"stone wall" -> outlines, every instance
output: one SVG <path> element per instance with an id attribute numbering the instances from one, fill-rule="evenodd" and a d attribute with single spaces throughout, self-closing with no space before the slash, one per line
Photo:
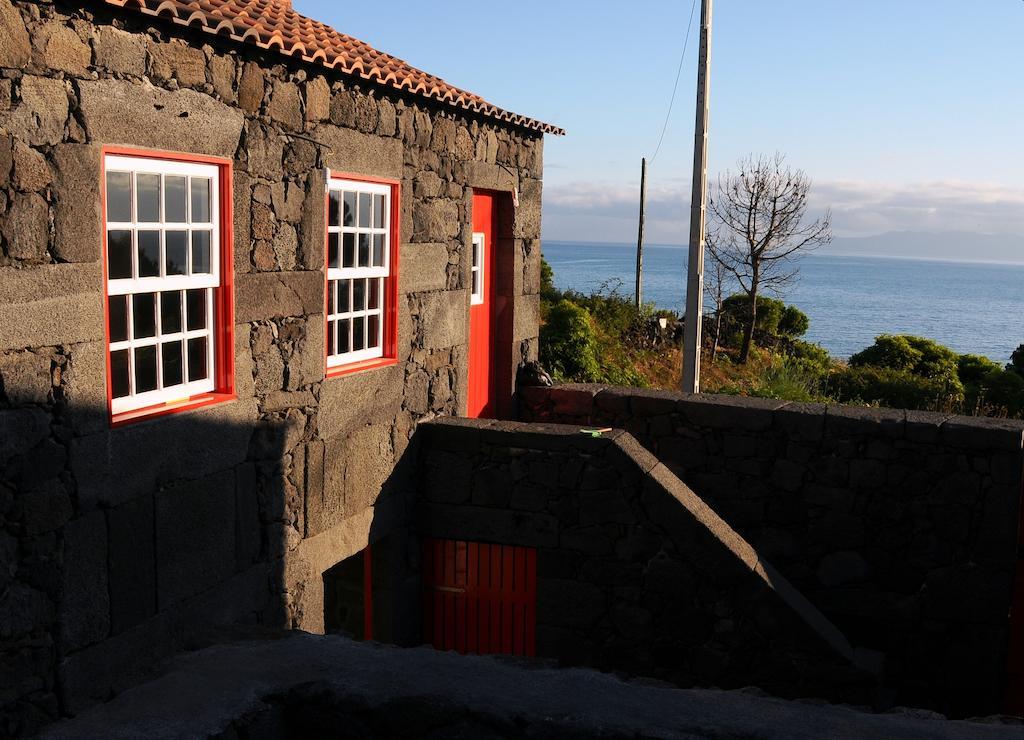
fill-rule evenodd
<path id="1" fill-rule="evenodd" d="M 933 707 L 954 715 L 998 712 L 1007 672 L 1008 617 L 1017 556 L 1022 486 L 1024 423 L 1011 421 L 956 417 L 908 411 L 800 404 L 761 399 L 710 396 L 686 397 L 676 393 L 595 386 L 565 386 L 521 390 L 520 403 L 524 419 L 616 427 L 629 431 L 770 561 L 856 644 L 886 654 L 886 682 L 894 690 L 893 700 L 904 705 Z"/>
<path id="2" fill-rule="evenodd" d="M 540 657 L 670 681 L 682 686 L 759 687 L 777 696 L 814 696 L 863 704 L 874 702 L 878 656 L 855 648 L 762 557 L 676 477 L 628 434 L 617 430 L 596 439 L 579 433 L 579 427 L 463 419 L 438 419 L 420 426 L 420 481 L 416 528 L 420 536 L 537 547 L 536 651 Z"/>
<path id="3" fill-rule="evenodd" d="M 242 621 L 322 631 L 323 572 L 407 515 L 402 506 L 374 506 L 382 491 L 403 489 L 401 461 L 419 419 L 465 409 L 470 221 L 473 187 L 520 194 L 506 243 L 512 250 L 513 365 L 536 355 L 542 140 L 536 135 L 407 95 L 125 11 L 80 2 L 0 2 L 0 490 L 0 734 L 15 733 L 104 698 L 211 624 Z M 101 146 L 114 144 L 222 156 L 233 160 L 236 402 L 112 429 L 106 411 L 100 193 Z M 401 180 L 398 364 L 369 372 L 326 380 L 324 368 L 324 168 Z"/>

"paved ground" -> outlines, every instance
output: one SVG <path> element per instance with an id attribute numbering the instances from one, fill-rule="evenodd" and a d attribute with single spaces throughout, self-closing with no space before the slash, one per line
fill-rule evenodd
<path id="1" fill-rule="evenodd" d="M 465 657 L 423 648 L 405 650 L 299 633 L 280 639 L 242 642 L 208 648 L 176 658 L 163 674 L 74 719 L 48 728 L 44 738 L 67 738 L 320 737 L 541 737 L 782 738 L 788 740 L 834 738 L 1024 738 L 1024 727 L 943 720 L 927 713 L 870 714 L 842 707 L 765 698 L 754 693 L 675 689 L 623 681 L 599 672 L 535 667 L 493 658 Z"/>

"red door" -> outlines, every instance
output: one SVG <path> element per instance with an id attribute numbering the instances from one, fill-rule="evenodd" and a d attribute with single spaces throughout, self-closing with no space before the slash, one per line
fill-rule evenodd
<path id="1" fill-rule="evenodd" d="M 495 265 L 496 261 L 495 236 L 495 195 L 474 192 L 473 201 L 473 222 L 471 294 L 469 333 L 468 402 L 467 414 L 471 418 L 492 418 L 497 415 L 495 387 L 494 346 L 496 337 L 495 320 Z"/>
<path id="2" fill-rule="evenodd" d="M 536 550 L 532 548 L 449 540 L 425 539 L 423 545 L 423 640 L 440 650 L 455 650 L 460 653 L 535 656 L 536 608 Z"/>

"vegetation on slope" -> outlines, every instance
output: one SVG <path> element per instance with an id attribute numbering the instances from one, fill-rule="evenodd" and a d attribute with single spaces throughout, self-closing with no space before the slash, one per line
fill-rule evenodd
<path id="1" fill-rule="evenodd" d="M 1006 368 L 979 355 L 961 355 L 930 339 L 906 335 L 879 335 L 873 344 L 842 363 L 820 346 L 803 340 L 811 321 L 805 313 L 778 300 L 759 295 L 750 356 L 745 364 L 739 361 L 751 305 L 744 294 L 724 299 L 719 315 L 710 316 L 705 323 L 705 355 L 702 365 L 702 389 L 707 392 L 766 397 L 799 401 L 833 402 L 992 416 L 1024 418 L 1024 344 L 1018 347 Z M 555 289 L 550 266 L 542 265 L 542 316 L 540 360 L 557 381 L 588 382 L 678 389 L 681 364 L 681 325 L 679 316 L 647 306 L 637 309 L 630 297 L 621 294 L 621 282 L 607 282 L 591 295 Z M 665 329 L 657 320 L 665 319 Z"/>

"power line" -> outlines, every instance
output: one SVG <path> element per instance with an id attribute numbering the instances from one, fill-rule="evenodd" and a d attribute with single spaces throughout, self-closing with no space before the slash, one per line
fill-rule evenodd
<path id="1" fill-rule="evenodd" d="M 662 131 L 656 148 L 654 153 L 650 158 L 648 163 L 653 165 L 663 143 L 672 112 L 680 78 L 684 62 L 693 21 L 697 0 L 693 0 L 686 34 L 674 84 L 668 109 Z"/>

